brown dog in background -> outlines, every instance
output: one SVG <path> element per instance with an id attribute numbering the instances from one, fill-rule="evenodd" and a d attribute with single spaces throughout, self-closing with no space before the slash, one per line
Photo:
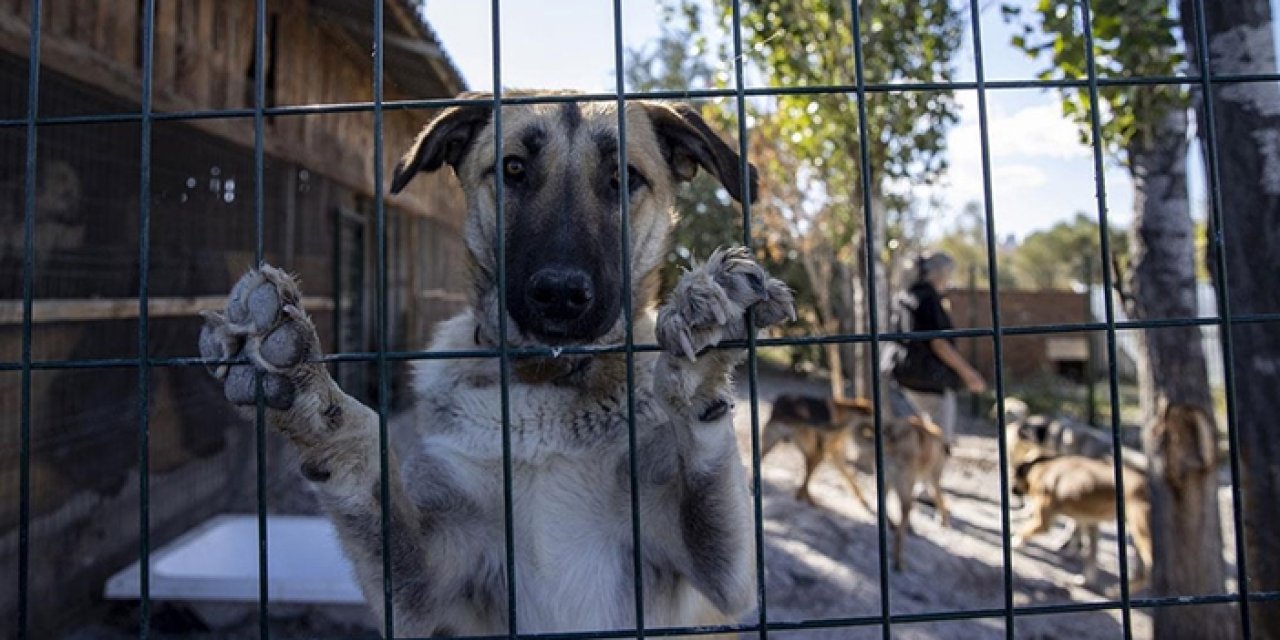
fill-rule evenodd
<path id="1" fill-rule="evenodd" d="M 825 459 L 841 473 L 857 498 L 868 510 L 874 512 L 848 467 L 846 456 L 847 437 L 853 438 L 857 463 L 865 469 L 875 470 L 875 425 L 873 404 L 865 399 L 834 399 L 785 394 L 776 399 L 762 438 L 761 458 L 783 440 L 795 442 L 805 456 L 806 472 L 796 498 L 814 504 L 807 488 L 813 472 Z M 901 392 L 892 386 L 885 386 L 894 417 L 885 416 L 882 421 L 885 468 L 885 486 L 898 496 L 900 516 L 894 526 L 893 566 L 896 571 L 902 569 L 902 548 L 906 534 L 910 531 L 909 518 L 915 499 L 915 486 L 922 481 L 930 486 L 939 520 L 945 526 L 949 524 L 949 515 L 940 482 L 947 455 L 944 435 L 938 426 L 921 417 Z"/>
<path id="2" fill-rule="evenodd" d="M 857 483 L 847 464 L 846 449 L 850 433 L 857 425 L 871 425 L 874 409 L 866 399 L 839 399 L 789 394 L 782 394 L 774 400 L 772 412 L 763 430 L 761 445 L 761 460 L 781 441 L 791 441 L 801 450 L 805 459 L 805 475 L 796 495 L 797 499 L 814 504 L 808 488 L 813 472 L 824 460 L 829 462 L 843 477 L 860 503 L 869 511 L 873 510 Z"/>
<path id="3" fill-rule="evenodd" d="M 1089 539 L 1082 577 L 1084 584 L 1096 584 L 1099 523 L 1115 521 L 1117 493 L 1113 463 L 1077 455 L 1037 457 L 1017 464 L 1012 491 L 1030 502 L 1031 518 L 1012 540 L 1013 547 L 1021 547 L 1030 537 L 1048 531 L 1057 515 L 1071 518 Z M 1141 472 L 1123 466 L 1126 530 L 1131 536 L 1141 562 L 1141 572 L 1135 573 L 1133 590 L 1144 587 L 1154 560 L 1150 526 L 1150 503 L 1146 478 Z"/>

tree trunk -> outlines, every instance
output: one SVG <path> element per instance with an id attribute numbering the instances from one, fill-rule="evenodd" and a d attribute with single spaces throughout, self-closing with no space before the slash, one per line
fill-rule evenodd
<path id="1" fill-rule="evenodd" d="M 1144 354 L 1139 367 L 1142 403 L 1147 420 L 1142 441 L 1148 460 L 1152 534 L 1155 559 L 1151 583 L 1154 596 L 1205 595 L 1223 593 L 1225 573 L 1215 471 L 1216 435 L 1212 421 L 1165 421 L 1165 407 L 1172 403 L 1196 407 L 1212 417 L 1213 408 L 1199 326 L 1146 329 L 1140 335 Z M 1131 233 L 1132 260 L 1128 310 L 1135 319 L 1193 318 L 1197 315 L 1194 229 L 1190 215 L 1186 180 L 1187 112 L 1171 109 L 1159 122 L 1151 123 L 1155 131 L 1129 145 L 1130 169 L 1134 184 L 1134 218 Z M 1163 607 L 1154 610 L 1154 638 L 1230 639 L 1236 637 L 1235 620 L 1228 608 Z"/>
<path id="2" fill-rule="evenodd" d="M 870 334 L 869 294 L 866 253 L 868 240 L 865 234 L 870 234 L 871 259 L 875 264 L 875 303 L 879 331 L 884 332 L 888 323 L 889 302 L 895 293 L 888 289 L 888 276 L 882 254 L 885 243 L 885 204 L 882 191 L 873 177 L 870 196 L 872 215 L 872 227 L 854 235 L 848 251 L 844 252 L 845 272 L 850 274 L 848 281 L 850 285 L 846 290 L 852 293 L 848 316 L 841 316 L 841 322 L 848 325 L 847 333 Z M 878 375 L 879 363 L 871 362 L 871 351 L 868 343 L 860 342 L 845 346 L 846 355 L 851 359 L 845 363 L 847 375 L 853 382 L 855 396 L 869 397 L 871 393 L 870 375 Z M 862 227 L 863 217 L 859 215 L 852 222 L 855 227 Z"/>
<path id="3" fill-rule="evenodd" d="M 851 265 L 846 257 L 837 257 L 834 272 L 837 295 L 834 296 L 839 334 L 849 335 L 866 332 L 865 323 L 866 314 L 865 299 L 866 289 L 860 274 L 862 270 L 855 265 Z M 862 366 L 866 363 L 866 343 L 852 343 L 846 342 L 840 344 L 838 349 L 842 366 L 842 381 L 852 382 L 852 391 L 855 397 L 867 397 L 866 369 Z M 841 386 L 840 398 L 847 394 L 847 390 Z"/>
<path id="4" fill-rule="evenodd" d="M 871 259 L 874 263 L 875 286 L 876 296 L 874 302 L 879 332 L 884 332 L 889 324 L 889 312 L 890 304 L 895 292 L 889 289 L 889 280 L 885 258 L 887 212 L 882 186 L 873 180 L 871 188 L 872 216 L 872 229 L 868 231 L 871 235 L 870 245 L 872 252 Z M 878 374 L 879 363 L 872 362 L 869 370 L 873 375 Z M 870 395 L 870 384 L 866 386 L 864 395 Z M 870 359 L 870 350 L 868 349 L 866 358 Z"/>
<path id="5" fill-rule="evenodd" d="M 1203 104 L 1198 102 L 1200 130 L 1213 125 L 1218 147 L 1222 230 L 1210 229 L 1210 238 L 1221 238 L 1229 285 L 1226 289 L 1234 315 L 1280 312 L 1280 288 L 1274 281 L 1280 270 L 1280 87 L 1274 83 L 1216 84 L 1211 97 L 1216 119 L 1208 124 Z M 1280 332 L 1274 323 L 1248 323 L 1231 327 L 1235 361 L 1226 365 L 1234 367 L 1236 386 L 1236 413 L 1243 472 L 1244 528 L 1250 591 L 1280 590 L 1280 527 L 1275 526 L 1275 513 L 1280 501 L 1280 431 L 1274 424 L 1280 408 L 1277 378 L 1280 374 Z M 1276 73 L 1276 64 L 1271 11 L 1268 0 L 1204 0 L 1210 68 L 1214 74 Z M 1250 607 L 1255 638 L 1280 638 L 1280 606 L 1257 604 Z M 1183 32 L 1193 61 L 1198 61 L 1199 50 L 1193 0 L 1181 0 Z"/>
<path id="6" fill-rule="evenodd" d="M 815 243 L 811 243 L 800 255 L 810 286 L 815 295 L 815 307 L 824 331 L 829 334 L 840 332 L 840 324 L 837 319 L 841 316 L 832 300 L 832 282 L 836 264 L 835 257 L 828 252 L 820 252 Z M 830 380 L 832 396 L 836 398 L 844 398 L 844 367 L 840 344 L 828 343 L 824 347 L 831 376 Z"/>

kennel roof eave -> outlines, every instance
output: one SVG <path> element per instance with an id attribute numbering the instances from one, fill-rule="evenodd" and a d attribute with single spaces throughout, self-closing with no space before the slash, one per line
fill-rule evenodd
<path id="1" fill-rule="evenodd" d="M 438 37 L 425 18 L 421 2 L 417 0 L 390 0 L 384 5 L 391 10 L 384 20 L 384 68 L 387 78 L 402 92 L 411 97 L 453 96 L 467 89 L 465 79 L 442 46 Z M 343 0 L 310 0 L 311 9 L 316 17 L 333 23 L 361 41 L 372 41 L 373 35 L 369 5 Z"/>

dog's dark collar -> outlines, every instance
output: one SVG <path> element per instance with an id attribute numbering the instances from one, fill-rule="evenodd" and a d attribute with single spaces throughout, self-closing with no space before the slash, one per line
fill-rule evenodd
<path id="1" fill-rule="evenodd" d="M 1015 472 L 1022 472 L 1024 473 L 1036 465 L 1050 461 L 1058 457 L 1058 455 L 1038 455 L 1035 457 L 1018 463 L 1015 467 Z"/>

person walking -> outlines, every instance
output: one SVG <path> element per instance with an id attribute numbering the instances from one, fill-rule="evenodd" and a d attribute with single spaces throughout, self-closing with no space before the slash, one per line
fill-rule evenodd
<path id="1" fill-rule="evenodd" d="M 887 346 L 882 357 L 882 373 L 899 386 L 910 401 L 943 430 L 949 448 L 954 436 L 957 411 L 956 389 L 964 388 L 973 393 L 981 393 L 986 387 L 984 379 L 957 350 L 951 338 L 935 337 L 899 340 Z M 954 328 L 944 300 L 955 270 L 955 262 L 946 252 L 924 253 L 916 260 L 915 279 L 910 287 L 895 296 L 890 311 L 890 330 L 900 333 L 941 331 Z"/>

